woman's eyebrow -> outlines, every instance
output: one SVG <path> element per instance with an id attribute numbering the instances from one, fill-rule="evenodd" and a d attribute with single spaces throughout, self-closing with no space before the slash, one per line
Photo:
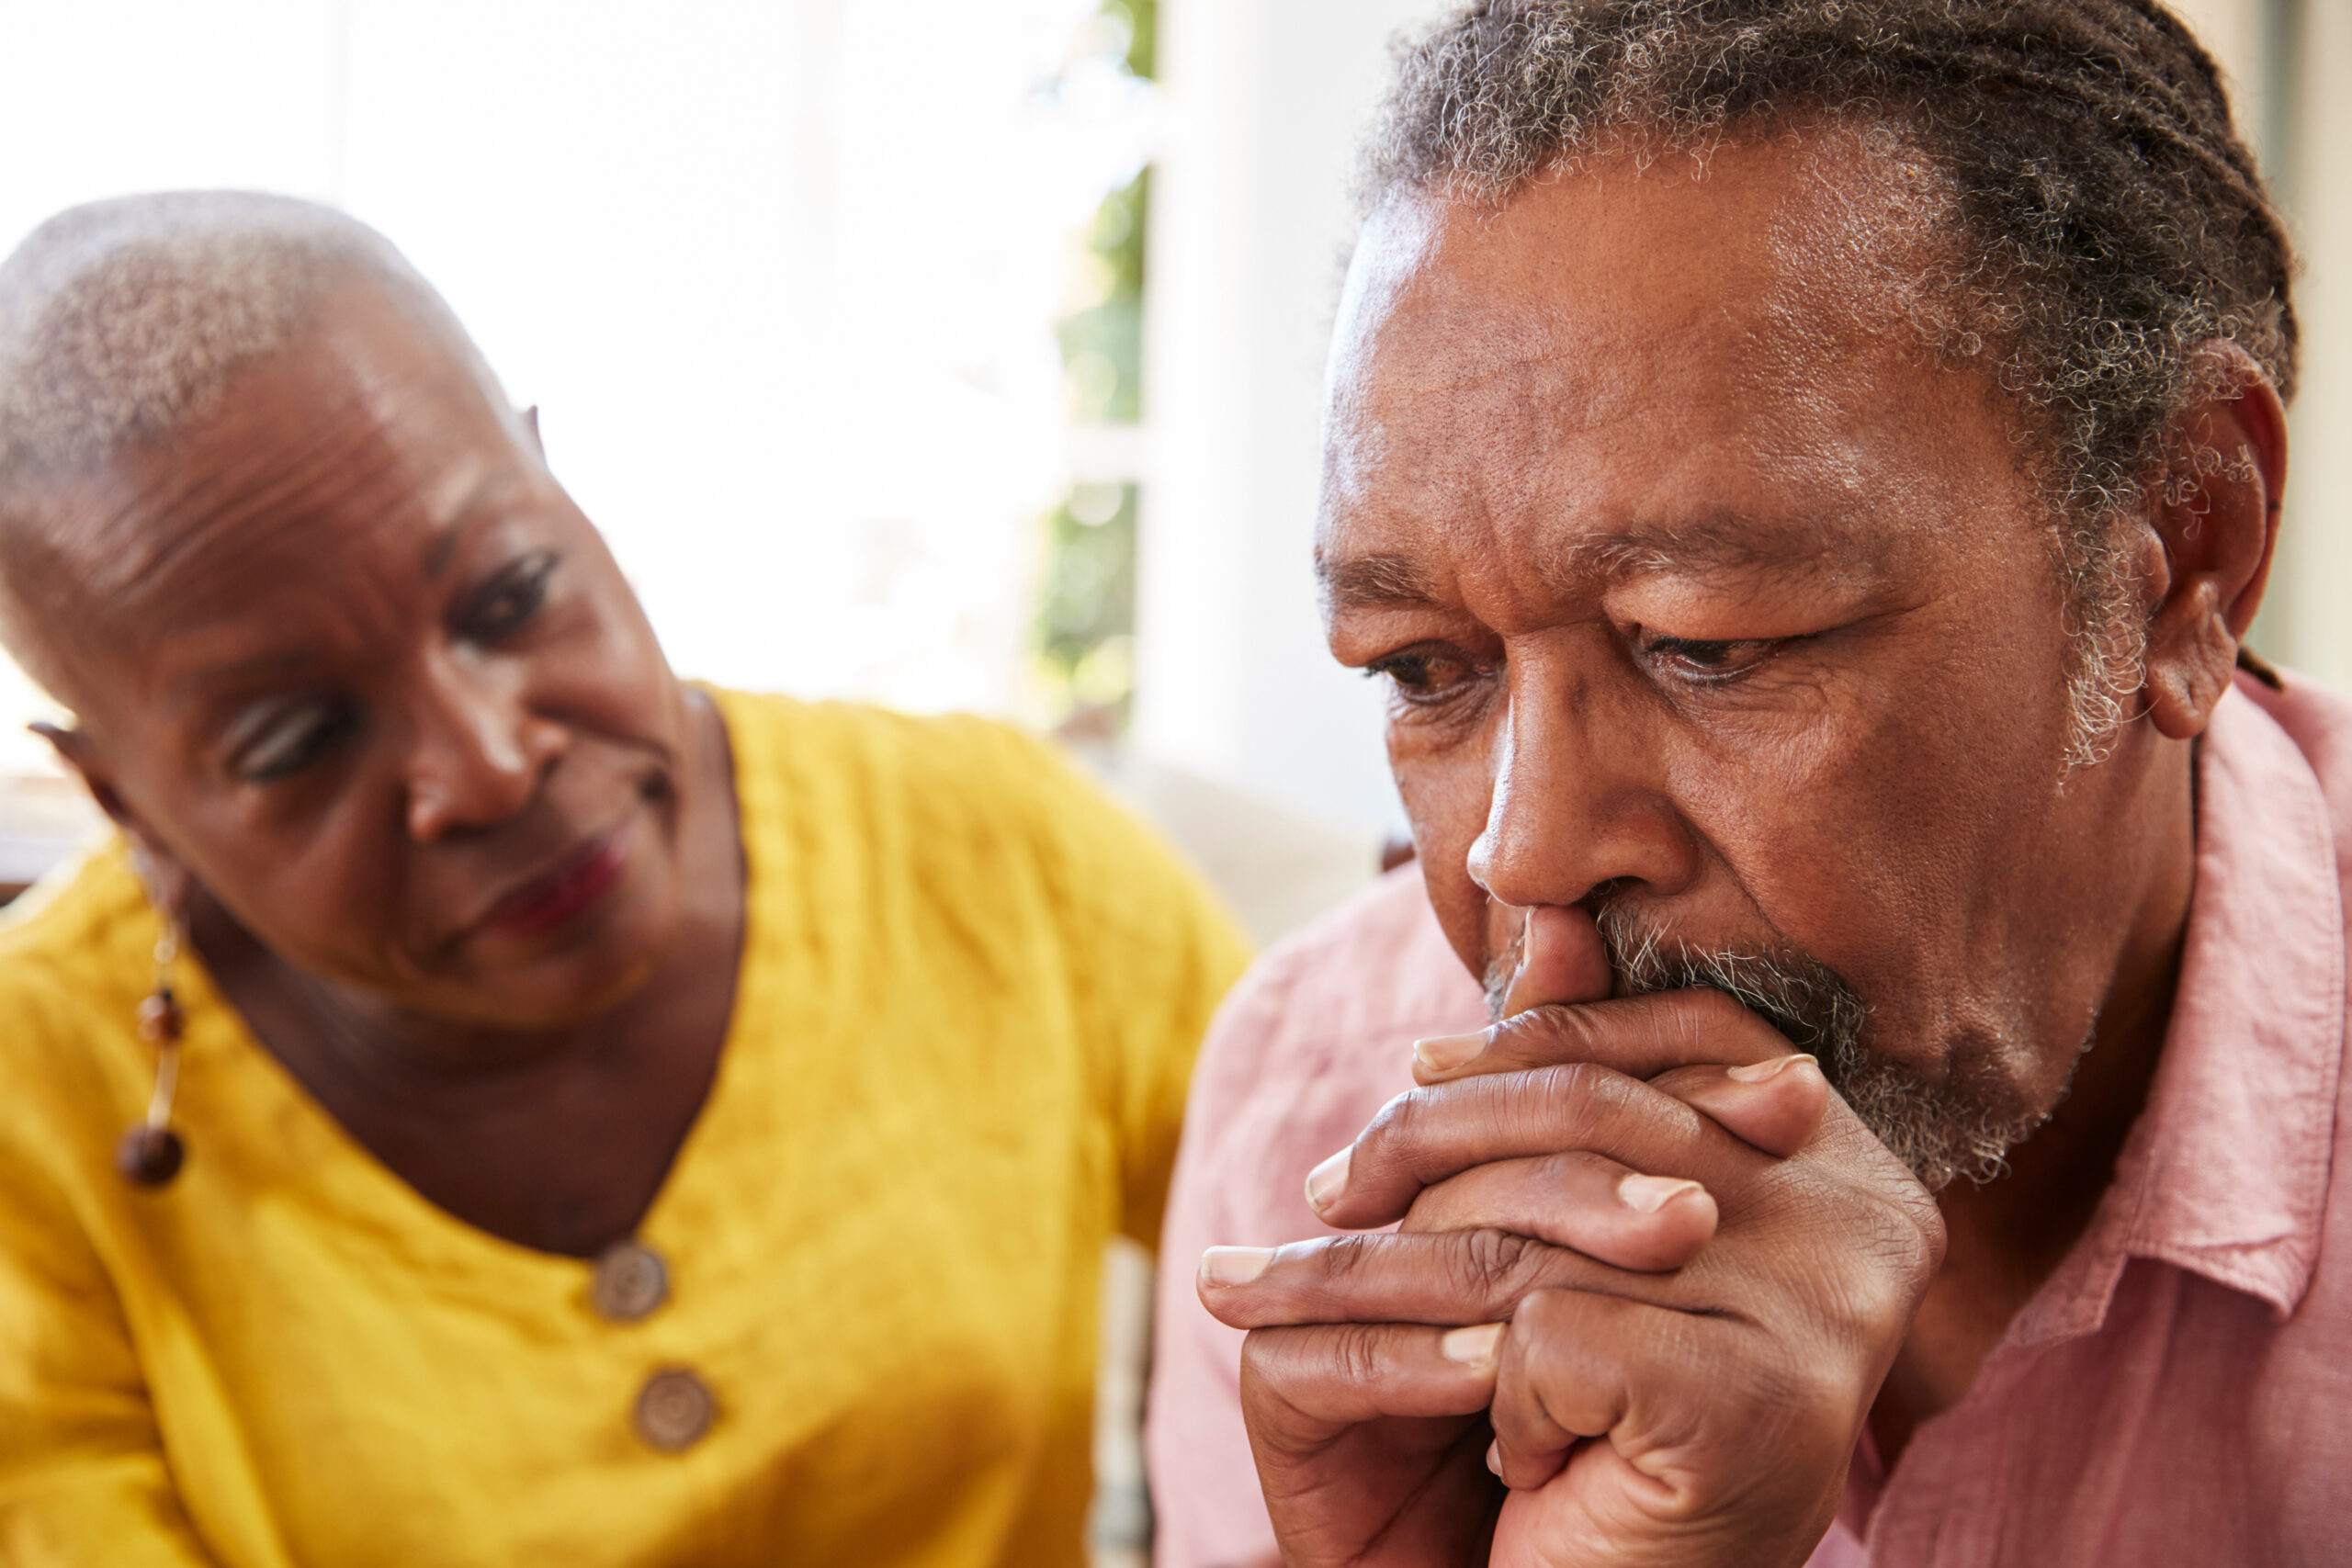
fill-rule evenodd
<path id="1" fill-rule="evenodd" d="M 435 512 L 441 519 L 425 548 L 422 562 L 427 581 L 436 581 L 446 574 L 469 533 L 502 515 L 516 495 L 528 491 L 528 480 L 523 474 L 502 464 L 482 468 L 466 477 L 466 482 L 454 494 L 436 499 Z"/>

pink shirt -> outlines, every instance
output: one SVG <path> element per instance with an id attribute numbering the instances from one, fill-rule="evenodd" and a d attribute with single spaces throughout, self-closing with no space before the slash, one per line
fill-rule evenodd
<path id="1" fill-rule="evenodd" d="M 2087 1233 L 2016 1319 L 1960 1404 L 1920 1427 L 1890 1476 L 1867 1447 L 1856 1456 L 1841 1516 L 1812 1568 L 1984 1568 L 2032 1564 L 2352 1564 L 2352 1116 L 2346 1108 L 2346 887 L 2352 886 L 2352 703 L 2301 680 L 2281 696 L 2242 676 L 2199 749 L 2197 879 L 2174 1014 L 2150 1098 Z M 1410 1084 L 1409 1043 L 1420 1035 L 1483 1026 L 1482 997 L 1442 938 L 1409 866 L 1270 953 L 1227 1002 L 1198 1067 L 1168 1218 L 1148 1440 L 1160 1568 L 1206 1568 L 1259 1560 L 1273 1549 L 1238 1407 L 1238 1335 L 1206 1316 L 1192 1283 L 1199 1252 L 1211 1244 L 1272 1245 L 1325 1233 L 1304 1204 L 1303 1175 Z"/>

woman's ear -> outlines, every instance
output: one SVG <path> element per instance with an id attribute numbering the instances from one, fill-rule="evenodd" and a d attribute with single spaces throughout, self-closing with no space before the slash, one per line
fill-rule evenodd
<path id="1" fill-rule="evenodd" d="M 94 801 L 130 840 L 140 874 L 159 912 L 183 913 L 187 908 L 194 880 L 182 863 L 150 834 L 122 795 L 102 755 L 85 731 L 37 721 L 28 727 L 50 744 L 66 766 L 82 778 Z"/>
<path id="2" fill-rule="evenodd" d="M 2227 343 L 2209 344 L 2201 393 L 2184 408 L 2167 432 L 2165 468 L 2148 502 L 2147 520 L 2163 551 L 2163 562 L 2151 584 L 2145 662 L 2147 713 L 2166 738 L 2186 740 L 2201 733 L 2234 677 L 2239 642 L 2259 609 L 2275 551 L 2287 466 L 2286 414 L 2275 387 L 2243 348 Z"/>

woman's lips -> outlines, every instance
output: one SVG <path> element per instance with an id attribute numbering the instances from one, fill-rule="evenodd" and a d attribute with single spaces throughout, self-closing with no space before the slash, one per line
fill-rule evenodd
<path id="1" fill-rule="evenodd" d="M 629 846 L 629 825 L 625 823 L 589 840 L 551 870 L 501 897 L 486 913 L 478 930 L 510 938 L 537 936 L 557 929 L 583 913 L 615 885 L 625 866 Z"/>

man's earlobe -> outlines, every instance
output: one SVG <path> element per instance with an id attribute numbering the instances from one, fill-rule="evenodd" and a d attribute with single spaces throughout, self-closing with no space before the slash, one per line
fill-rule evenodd
<path id="1" fill-rule="evenodd" d="M 2148 626 L 2145 697 L 2149 716 L 2166 737 L 2183 740 L 2201 733 L 2235 675 L 2239 645 L 2260 606 L 2274 555 L 2286 474 L 2287 444 L 2284 409 L 2276 389 L 2250 356 L 2233 344 L 2209 344 L 2204 392 L 2185 408 L 2168 431 L 2165 470 L 2149 498 L 2145 513 L 2165 556 Z"/>

